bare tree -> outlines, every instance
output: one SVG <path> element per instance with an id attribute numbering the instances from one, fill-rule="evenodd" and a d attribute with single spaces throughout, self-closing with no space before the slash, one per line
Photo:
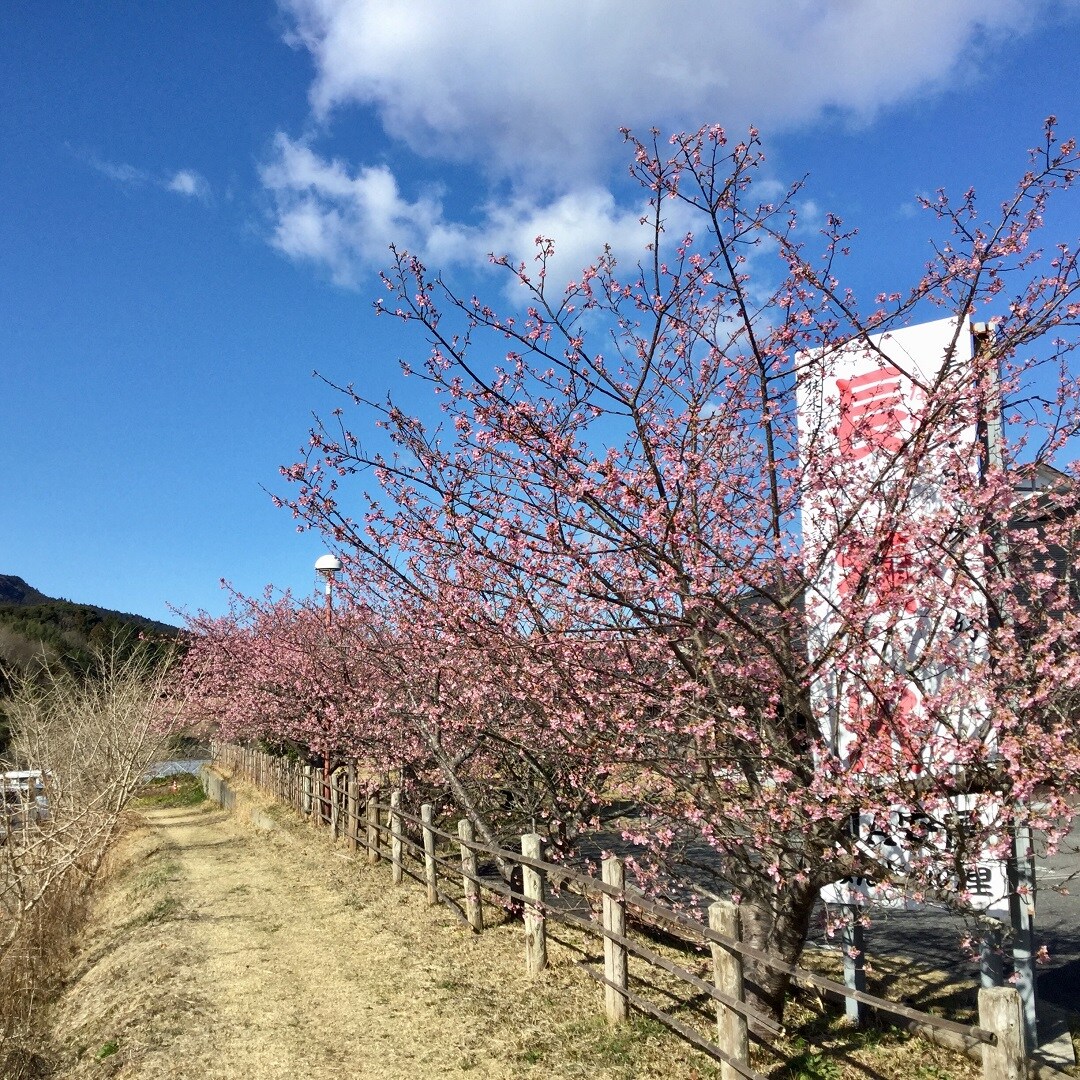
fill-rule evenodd
<path id="1" fill-rule="evenodd" d="M 5 707 L 12 726 L 11 760 L 0 767 L 38 772 L 43 796 L 37 799 L 34 779 L 0 822 L 0 1074 L 20 1058 L 32 1028 L 35 1006 L 47 990 L 63 954 L 63 945 L 78 924 L 87 893 L 123 823 L 125 811 L 174 728 L 179 704 L 172 690 L 170 664 L 148 650 L 125 647 L 114 641 L 97 652 L 94 677 L 81 678 L 55 665 L 11 675 L 11 693 Z"/>

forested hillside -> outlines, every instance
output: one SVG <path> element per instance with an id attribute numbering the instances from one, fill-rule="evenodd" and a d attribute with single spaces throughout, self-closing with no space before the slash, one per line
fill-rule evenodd
<path id="1" fill-rule="evenodd" d="M 138 647 L 153 650 L 166 648 L 179 632 L 177 627 L 135 615 L 47 596 L 15 575 L 0 575 L 0 754 L 6 745 L 7 725 L 2 702 L 7 693 L 11 674 L 43 662 L 62 666 L 75 673 L 86 674 L 93 670 L 96 655 L 105 645 L 116 645 L 123 649 Z"/>

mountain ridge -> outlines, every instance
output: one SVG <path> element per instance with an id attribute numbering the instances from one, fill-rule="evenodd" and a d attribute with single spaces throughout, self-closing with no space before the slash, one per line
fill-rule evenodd
<path id="1" fill-rule="evenodd" d="M 21 608 L 54 605 L 59 605 L 67 610 L 84 609 L 93 612 L 104 619 L 113 619 L 159 633 L 174 634 L 179 630 L 177 626 L 134 613 L 124 612 L 94 604 L 82 603 L 48 595 L 33 587 L 18 575 L 0 574 L 0 608 Z"/>
<path id="2" fill-rule="evenodd" d="M 48 596 L 17 575 L 0 574 L 0 755 L 4 754 L 10 738 L 10 724 L 5 699 L 21 677 L 45 666 L 50 670 L 64 669 L 77 677 L 91 676 L 106 655 L 123 657 L 137 649 L 151 656 L 168 656 L 181 633 L 179 628 L 147 617 Z"/>

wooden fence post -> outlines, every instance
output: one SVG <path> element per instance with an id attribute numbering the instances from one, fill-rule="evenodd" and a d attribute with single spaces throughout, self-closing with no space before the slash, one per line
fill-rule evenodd
<path id="1" fill-rule="evenodd" d="M 538 869 L 522 864 L 523 892 L 526 898 L 524 916 L 527 972 L 532 975 L 540 973 L 547 965 L 545 919 L 543 908 L 545 893 L 544 873 Z M 537 834 L 531 833 L 521 836 L 521 852 L 526 858 L 541 860 L 542 838 Z"/>
<path id="2" fill-rule="evenodd" d="M 744 1067 L 748 1066 L 749 1053 L 747 1023 L 744 1016 L 717 1001 L 718 1046 L 731 1058 Z M 710 942 L 714 967 L 714 982 L 716 989 L 740 1002 L 744 1002 L 743 969 L 741 956 L 716 942 Z M 738 907 L 730 901 L 718 901 L 709 906 L 709 928 L 719 934 L 741 942 L 741 920 Z M 720 1062 L 721 1080 L 736 1080 L 741 1075 L 729 1063 Z"/>
<path id="3" fill-rule="evenodd" d="M 358 847 L 359 817 L 359 807 L 357 771 L 355 762 L 350 762 L 348 768 L 346 831 L 348 850 L 355 853 Z"/>
<path id="4" fill-rule="evenodd" d="M 391 807 L 390 818 L 391 838 L 392 882 L 396 886 L 402 884 L 403 878 L 403 863 L 402 858 L 403 852 L 402 821 L 400 809 L 401 801 L 401 792 L 399 788 L 392 792 L 390 801 Z"/>
<path id="5" fill-rule="evenodd" d="M 467 921 L 474 932 L 479 934 L 483 929 L 483 914 L 479 884 L 477 880 L 477 860 L 475 851 L 469 846 L 474 840 L 474 832 L 472 822 L 468 818 L 459 820 L 458 832 L 461 843 L 461 860 Z"/>
<path id="6" fill-rule="evenodd" d="M 339 824 L 340 820 L 339 802 L 340 774 L 336 771 L 330 775 L 330 785 L 329 789 L 330 801 L 329 813 L 330 817 L 329 828 L 331 839 L 335 840 L 339 838 L 340 834 Z"/>
<path id="7" fill-rule="evenodd" d="M 605 935 L 603 944 L 604 950 L 604 974 L 608 982 L 605 986 L 605 1003 L 608 1020 L 612 1025 L 624 1022 L 628 1016 L 628 1004 L 625 992 L 628 986 L 628 955 L 624 946 Z M 604 891 L 602 898 L 603 929 L 625 937 L 626 928 L 624 895 L 613 896 Z M 604 859 L 602 863 L 602 879 L 604 883 L 616 889 L 622 894 L 625 888 L 625 866 L 621 859 L 613 856 Z"/>
<path id="8" fill-rule="evenodd" d="M 1027 1074 L 1022 1005 L 1018 992 L 1011 987 L 980 988 L 978 994 L 979 1026 L 994 1032 L 997 1037 L 997 1046 L 983 1045 L 983 1080 L 1025 1080 Z"/>
<path id="9" fill-rule="evenodd" d="M 433 806 L 429 804 L 423 804 L 421 811 L 425 868 L 425 876 L 428 904 L 433 905 L 438 904 L 437 869 L 435 858 L 435 836 L 432 830 L 433 814 Z"/>
<path id="10" fill-rule="evenodd" d="M 313 822 L 314 818 L 313 807 L 313 785 L 312 768 L 309 764 L 303 767 L 301 782 L 302 811 L 308 816 L 309 822 Z"/>
<path id="11" fill-rule="evenodd" d="M 367 804 L 367 825 L 366 829 L 367 849 L 367 861 L 371 866 L 381 861 L 381 853 L 379 819 L 379 802 L 380 792 L 377 788 L 369 798 Z"/>

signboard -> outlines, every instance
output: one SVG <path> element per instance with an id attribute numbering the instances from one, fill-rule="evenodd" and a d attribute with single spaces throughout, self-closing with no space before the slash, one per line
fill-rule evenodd
<path id="1" fill-rule="evenodd" d="M 869 748 L 881 759 L 891 749 L 912 776 L 927 776 L 953 765 L 953 748 L 983 730 L 986 709 L 973 679 L 947 716 L 938 707 L 936 728 L 924 702 L 987 660 L 986 641 L 973 627 L 986 624 L 980 589 L 981 550 L 960 534 L 948 553 L 918 546 L 925 535 L 940 536 L 942 522 L 955 512 L 956 470 L 979 467 L 975 420 L 947 411 L 930 419 L 926 409 L 939 406 L 935 391 L 945 381 L 954 395 L 971 364 L 973 344 L 969 324 L 946 319 L 871 337 L 831 350 L 801 357 L 797 387 L 801 459 L 805 477 L 802 520 L 805 560 L 812 583 L 806 601 L 807 646 L 811 662 L 825 656 L 810 697 L 827 748 L 845 769 L 856 772 Z M 912 829 L 913 809 L 895 806 L 886 825 L 861 814 L 856 842 L 898 885 L 853 880 L 826 888 L 826 902 L 906 906 L 917 902 L 901 888 L 909 866 L 920 855 L 948 850 L 946 829 L 929 827 L 924 805 L 919 828 Z M 941 881 L 940 890 L 966 892 L 974 907 L 998 914 L 1008 909 L 1004 862 L 988 855 L 969 867 L 965 883 Z M 847 665 L 844 645 L 855 611 L 859 664 Z M 943 821 L 974 809 L 954 802 L 929 815 Z M 917 747 L 898 745 L 907 727 L 927 731 Z M 919 587 L 930 573 L 943 600 L 933 601 Z M 887 701 L 868 684 L 877 679 L 888 688 Z M 883 711 L 881 724 L 866 721 L 876 708 Z M 917 456 L 907 452 L 918 438 Z M 952 656 L 951 667 L 937 657 Z"/>

